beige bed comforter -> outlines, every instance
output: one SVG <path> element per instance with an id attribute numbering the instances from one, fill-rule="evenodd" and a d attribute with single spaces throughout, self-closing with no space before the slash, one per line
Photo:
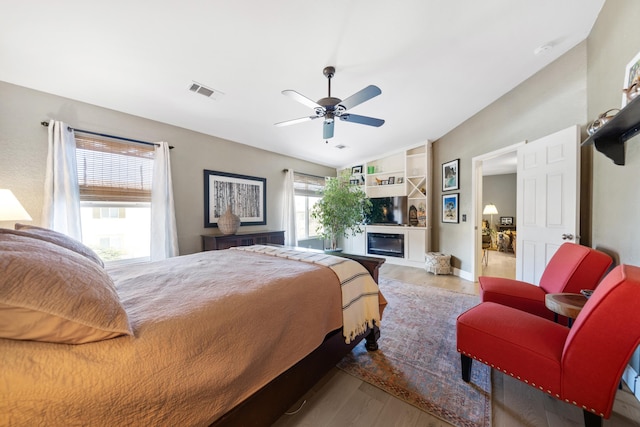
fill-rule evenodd
<path id="1" fill-rule="evenodd" d="M 93 425 L 97 426 L 150 425 L 184 426 L 209 424 L 316 348 L 329 331 L 339 328 L 342 324 L 341 295 L 336 276 L 329 268 L 255 253 L 238 251 L 213 251 L 178 257 L 166 261 L 119 267 L 110 270 L 136 336 L 79 345 L 72 345 L 0 339 L 0 425 Z"/>

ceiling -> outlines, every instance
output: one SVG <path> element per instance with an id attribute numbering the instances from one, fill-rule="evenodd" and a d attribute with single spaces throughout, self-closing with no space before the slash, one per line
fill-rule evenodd
<path id="1" fill-rule="evenodd" d="M 587 37 L 605 0 L 405 0 L 398 2 L 375 0 L 352 0 L 313 2 L 294 0 L 248 1 L 162 0 L 151 2 L 123 0 L 92 2 L 81 0 L 33 0 L 3 2 L 0 12 L 0 80 L 330 166 L 344 166 L 429 140 L 436 140 L 510 90 Z M 315 101 L 327 95 L 327 81 L 321 70 L 329 64 L 336 67 L 331 96 L 344 99 L 370 84 L 378 85 L 382 94 L 352 109 L 353 113 L 387 120 L 380 128 L 339 121 L 335 124 L 335 137 L 324 142 L 321 119 L 285 127 L 275 127 L 274 123 L 312 115 L 312 110 L 280 93 L 290 88 Z M 188 90 L 194 81 L 220 92 L 211 99 Z M 536 55 L 534 51 L 543 46 L 551 47 Z"/>

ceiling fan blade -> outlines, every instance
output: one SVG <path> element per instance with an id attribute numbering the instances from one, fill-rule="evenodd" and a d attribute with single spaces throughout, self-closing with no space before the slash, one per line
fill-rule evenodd
<path id="1" fill-rule="evenodd" d="M 381 94 L 381 90 L 377 86 L 373 85 L 370 85 L 356 93 L 339 103 L 338 107 L 343 107 L 346 111 L 372 98 Z"/>
<path id="2" fill-rule="evenodd" d="M 385 120 L 371 117 L 352 114 L 344 114 L 339 116 L 341 120 L 355 123 L 378 127 L 382 126 L 385 122 Z"/>
<path id="3" fill-rule="evenodd" d="M 330 120 L 332 121 L 325 121 L 323 125 L 323 136 L 324 140 L 332 138 L 334 135 L 334 126 L 335 120 Z"/>
<path id="4" fill-rule="evenodd" d="M 293 90 L 282 90 L 282 94 L 287 96 L 300 103 L 310 108 L 314 109 L 319 108 L 324 108 L 314 101 L 308 98 Z"/>
<path id="5" fill-rule="evenodd" d="M 279 127 L 291 125 L 308 121 L 313 120 L 319 118 L 319 116 L 307 116 L 309 117 L 304 117 L 276 123 L 274 125 Z"/>

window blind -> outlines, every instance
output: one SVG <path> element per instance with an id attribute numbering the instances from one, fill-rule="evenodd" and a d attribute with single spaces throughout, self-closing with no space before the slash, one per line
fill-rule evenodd
<path id="1" fill-rule="evenodd" d="M 300 196 L 313 196 L 318 197 L 320 196 L 319 191 L 324 189 L 326 177 L 322 177 L 305 174 L 294 172 L 294 194 Z"/>
<path id="2" fill-rule="evenodd" d="M 75 137 L 76 143 L 76 153 L 81 201 L 147 202 L 151 202 L 151 193 L 153 162 L 155 151 L 153 146 L 123 142 L 101 137 L 89 136 L 77 133 Z"/>

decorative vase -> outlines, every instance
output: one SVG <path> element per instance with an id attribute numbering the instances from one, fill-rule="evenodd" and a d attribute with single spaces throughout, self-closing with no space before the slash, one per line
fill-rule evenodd
<path id="1" fill-rule="evenodd" d="M 218 218 L 218 227 L 224 235 L 231 235 L 236 233 L 240 225 L 241 221 L 239 217 L 232 212 L 230 204 L 224 214 Z"/>
<path id="2" fill-rule="evenodd" d="M 620 110 L 615 108 L 607 111 L 601 114 L 588 126 L 587 131 L 588 134 L 591 135 L 595 134 L 598 130 L 613 118 Z"/>

